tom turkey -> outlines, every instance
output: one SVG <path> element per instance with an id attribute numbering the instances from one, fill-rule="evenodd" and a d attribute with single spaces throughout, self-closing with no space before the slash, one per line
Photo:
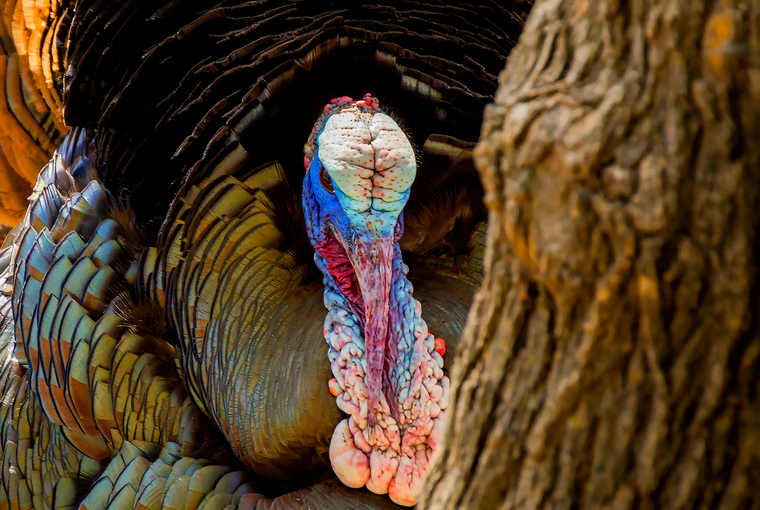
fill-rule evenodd
<path id="1" fill-rule="evenodd" d="M 8 236 L 0 253 L 2 329 L 0 430 L 3 438 L 0 508 L 381 508 L 414 504 L 440 435 L 448 398 L 448 368 L 482 272 L 485 220 L 482 191 L 471 158 L 482 116 L 528 8 L 521 3 L 413 2 L 363 5 L 353 2 L 271 1 L 206 3 L 177 0 L 165 2 L 5 2 L 5 54 L 15 51 L 27 75 L 23 106 L 32 113 L 24 122 L 11 115 L 26 135 L 24 146 L 1 140 L 5 152 L 61 141 L 36 179 L 23 220 Z"/>

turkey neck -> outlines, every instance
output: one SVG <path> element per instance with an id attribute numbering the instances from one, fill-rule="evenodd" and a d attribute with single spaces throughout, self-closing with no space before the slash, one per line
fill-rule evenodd
<path id="1" fill-rule="evenodd" d="M 342 422 L 334 432 L 330 455 L 334 470 L 347 485 L 354 487 L 366 486 L 375 493 L 390 492 L 393 500 L 405 504 L 412 503 L 426 472 L 434 449 L 440 441 L 445 408 L 448 404 L 449 384 L 443 373 L 443 359 L 435 349 L 435 341 L 422 317 L 420 303 L 414 299 L 412 286 L 407 277 L 408 269 L 402 260 L 398 242 L 393 242 L 390 260 L 390 277 L 387 285 L 375 281 L 375 289 L 387 289 L 385 298 L 371 302 L 366 299 L 367 292 L 358 295 L 354 284 L 343 278 L 334 257 L 318 245 L 314 260 L 324 275 L 324 302 L 328 311 L 324 325 L 324 335 L 329 346 L 328 357 L 334 379 L 329 383 L 338 407 L 349 416 L 347 423 Z M 379 335 L 382 345 L 368 345 L 369 334 Z M 373 366 L 381 369 L 379 377 L 370 377 Z M 380 360 L 370 358 L 373 354 L 381 356 Z M 377 308 L 378 301 L 388 306 Z M 378 328 L 373 332 L 367 333 L 370 328 Z"/>
<path id="2" fill-rule="evenodd" d="M 347 363 L 356 362 L 357 375 L 364 374 L 365 380 L 349 378 L 355 386 L 354 391 L 358 398 L 352 404 L 362 407 L 366 404 L 367 409 L 362 409 L 357 421 L 372 428 L 383 415 L 389 415 L 398 423 L 407 423 L 412 417 L 408 408 L 409 384 L 414 368 L 408 363 L 416 339 L 428 337 L 427 325 L 421 315 L 421 307 L 412 294 L 412 286 L 406 276 L 408 268 L 403 264 L 399 247 L 396 241 L 386 253 L 381 249 L 376 262 L 362 279 L 376 278 L 374 292 L 366 291 L 360 294 L 353 289 L 345 291 L 346 285 L 330 272 L 331 265 L 318 249 L 314 259 L 324 274 L 324 300 L 328 312 L 325 322 L 325 339 L 330 346 L 328 356 L 331 363 L 331 370 L 337 381 L 344 381 L 349 385 L 345 372 Z M 353 406 L 338 398 L 338 406 L 349 414 L 353 414 Z M 405 399 L 401 399 L 401 390 L 406 387 Z M 386 259 L 390 270 L 389 274 L 384 269 Z M 442 358 L 435 363 L 442 368 Z"/>

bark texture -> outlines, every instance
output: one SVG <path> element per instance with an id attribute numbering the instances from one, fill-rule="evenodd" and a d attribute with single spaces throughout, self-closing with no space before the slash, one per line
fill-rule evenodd
<path id="1" fill-rule="evenodd" d="M 505 70 L 495 103 L 488 107 L 477 156 L 491 216 L 484 286 L 476 298 L 452 376 L 455 387 L 446 440 L 422 498 L 420 508 L 568 508 L 760 509 L 760 404 L 758 302 L 758 230 L 760 219 L 760 1 L 650 0 L 538 0 Z"/>

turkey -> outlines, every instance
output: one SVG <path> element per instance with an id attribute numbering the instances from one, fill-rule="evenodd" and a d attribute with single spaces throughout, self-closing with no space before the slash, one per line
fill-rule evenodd
<path id="1" fill-rule="evenodd" d="M 51 157 L 28 187 L 31 193 L 21 222 L 8 234 L 0 254 L 0 362 L 2 454 L 1 508 L 389 508 L 414 505 L 442 434 L 449 394 L 447 373 L 482 273 L 486 220 L 482 189 L 471 157 L 485 107 L 496 88 L 497 76 L 521 29 L 529 4 L 400 2 L 366 5 L 344 2 L 197 2 L 8 2 L 4 3 L 4 53 L 17 53 L 24 91 L 21 106 L 34 113 L 24 121 L 9 116 L 27 136 L 24 146 L 0 140 L 5 154 L 30 146 Z M 8 163 L 15 175 L 25 175 L 38 156 Z"/>

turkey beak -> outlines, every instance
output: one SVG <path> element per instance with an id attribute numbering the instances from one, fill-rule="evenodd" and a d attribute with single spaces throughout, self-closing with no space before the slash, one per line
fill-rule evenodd
<path id="1" fill-rule="evenodd" d="M 375 412 L 383 410 L 388 413 L 388 404 L 383 398 L 383 373 L 388 346 L 389 302 L 393 257 L 393 235 L 371 234 L 363 233 L 356 236 L 354 249 L 349 251 L 362 293 L 365 311 L 365 334 L 366 382 L 369 399 L 369 418 L 371 425 L 374 421 Z"/>

